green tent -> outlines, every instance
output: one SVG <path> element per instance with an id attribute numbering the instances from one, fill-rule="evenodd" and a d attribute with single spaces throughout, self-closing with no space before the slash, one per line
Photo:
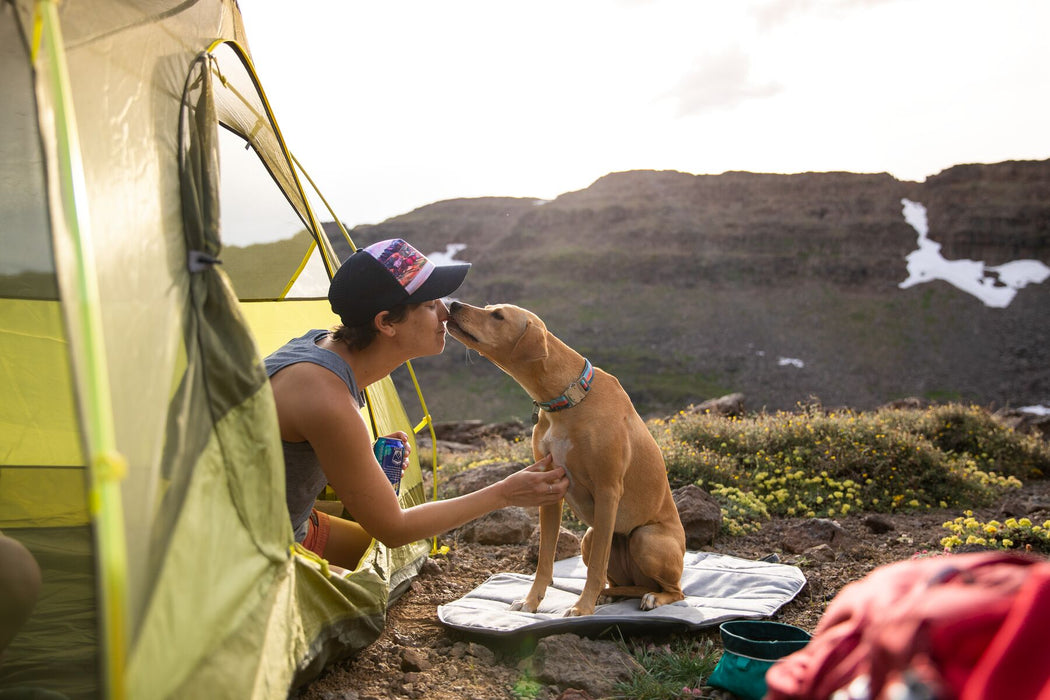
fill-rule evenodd
<path id="1" fill-rule="evenodd" d="M 340 256 L 313 213 L 319 197 L 284 143 L 252 64 L 237 3 L 233 0 L 66 1 L 0 0 L 0 387 L 0 531 L 26 545 L 42 568 L 43 588 L 33 613 L 0 662 L 0 689 L 40 687 L 72 698 L 281 697 L 332 661 L 372 643 L 383 627 L 387 603 L 413 579 L 432 546 L 425 541 L 391 551 L 376 543 L 354 572 L 341 576 L 294 544 L 284 500 L 283 468 L 274 404 L 260 359 L 291 336 L 336 323 L 323 296 Z M 272 193 L 286 203 L 308 233 L 282 243 L 280 260 L 251 258 L 268 246 L 222 247 L 220 135 L 249 144 L 270 177 Z M 369 413 L 376 430 L 416 432 L 430 419 L 413 426 L 391 383 L 369 388 Z M 400 490 L 406 506 L 426 499 L 415 456 Z"/>

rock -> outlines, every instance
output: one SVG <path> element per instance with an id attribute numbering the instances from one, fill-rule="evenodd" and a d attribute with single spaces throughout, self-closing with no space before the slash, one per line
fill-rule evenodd
<path id="1" fill-rule="evenodd" d="M 696 550 L 712 543 L 720 531 L 722 523 L 722 513 L 720 505 L 709 493 L 696 485 L 690 484 L 676 490 L 672 493 L 685 532 L 687 549 Z"/>
<path id="2" fill-rule="evenodd" d="M 460 641 L 455 643 L 449 653 L 452 658 L 461 659 L 467 657 L 471 657 L 484 666 L 490 666 L 495 664 L 495 655 L 493 651 L 482 645 L 474 642 L 464 642 Z"/>
<path id="3" fill-rule="evenodd" d="M 1004 500 L 999 507 L 998 518 L 1003 519 L 1011 517 L 1018 518 L 1032 516 L 1043 512 L 1050 511 L 1050 500 L 1032 495 L 1027 497 L 1023 497 L 1015 495 L 1011 495 Z"/>
<path id="4" fill-rule="evenodd" d="M 457 530 L 457 535 L 461 541 L 488 545 L 517 544 L 526 542 L 536 526 L 536 512 L 518 507 L 507 507 L 490 513 L 464 525 Z"/>
<path id="5" fill-rule="evenodd" d="M 837 522 L 827 519 L 811 519 L 790 527 L 784 535 L 781 545 L 785 551 L 795 554 L 802 553 L 821 544 L 826 544 L 831 548 L 837 550 L 851 547 L 854 541 Z"/>
<path id="6" fill-rule="evenodd" d="M 495 423 L 484 423 L 479 420 L 462 420 L 464 421 L 434 422 L 434 432 L 439 441 L 445 441 L 475 445 L 479 445 L 489 438 L 496 437 L 510 441 L 531 434 L 531 426 L 527 426 L 521 421 L 507 421 Z"/>
<path id="7" fill-rule="evenodd" d="M 989 545 L 985 545 L 973 543 L 965 543 L 963 544 L 952 548 L 951 553 L 954 555 L 965 554 L 979 552 L 995 551 L 995 548 Z"/>
<path id="8" fill-rule="evenodd" d="M 428 557 L 421 567 L 420 572 L 420 576 L 428 576 L 439 575 L 443 573 L 443 570 L 441 566 L 434 558 Z"/>
<path id="9" fill-rule="evenodd" d="M 744 404 L 745 396 L 743 393 L 733 393 L 714 399 L 710 399 L 697 405 L 690 405 L 686 410 L 687 413 L 708 413 L 727 416 L 742 416 L 745 412 Z"/>
<path id="10" fill-rule="evenodd" d="M 1050 439 L 1050 415 L 1044 415 L 1013 409 L 1002 409 L 993 414 L 996 419 L 1003 424 L 1019 433 L 1034 435 L 1043 439 Z"/>
<path id="11" fill-rule="evenodd" d="M 925 405 L 922 399 L 915 397 L 908 397 L 888 402 L 879 407 L 881 409 L 908 410 L 915 410 L 920 409 Z"/>
<path id="12" fill-rule="evenodd" d="M 894 523 L 888 517 L 878 514 L 869 514 L 864 517 L 862 521 L 863 525 L 870 531 L 876 534 L 883 534 L 896 529 Z"/>
<path id="13" fill-rule="evenodd" d="M 495 654 L 491 649 L 480 644 L 471 642 L 469 645 L 469 654 L 475 658 L 481 663 L 488 666 L 491 666 L 495 664 Z"/>
<path id="14" fill-rule="evenodd" d="M 437 448 L 439 452 L 450 453 L 467 453 L 472 452 L 478 449 L 478 445 L 439 440 L 437 442 Z M 425 435 L 421 435 L 416 437 L 416 446 L 422 460 L 429 464 L 431 463 L 429 459 L 433 443 L 430 437 Z"/>
<path id="15" fill-rule="evenodd" d="M 499 481 L 507 476 L 527 466 L 516 462 L 501 462 L 499 463 L 487 464 L 455 474 L 446 481 L 439 481 L 439 488 L 445 497 L 471 493 L 483 487 Z"/>
<path id="16" fill-rule="evenodd" d="M 838 558 L 836 552 L 828 544 L 822 544 L 806 549 L 801 555 L 813 563 L 825 563 L 834 561 Z"/>
<path id="17" fill-rule="evenodd" d="M 570 688 L 565 690 L 557 696 L 556 700 L 595 700 L 594 697 L 584 690 L 574 688 Z"/>
<path id="18" fill-rule="evenodd" d="M 1003 519 L 1011 517 L 1022 517 L 1028 515 L 1028 504 L 1025 500 L 1015 497 L 1011 497 L 1004 500 L 1000 506 L 997 514 L 998 518 Z"/>
<path id="19" fill-rule="evenodd" d="M 634 657 L 620 649 L 616 642 L 586 639 L 570 634 L 559 634 L 546 637 L 538 642 L 536 650 L 528 662 L 532 673 L 541 682 L 563 688 L 569 687 L 579 689 L 597 698 L 604 698 L 612 695 L 617 682 L 628 681 L 632 673 L 641 671 L 641 667 Z"/>
<path id="20" fill-rule="evenodd" d="M 418 651 L 414 649 L 406 649 L 402 651 L 401 665 L 400 663 L 401 670 L 407 673 L 425 671 L 432 668 L 432 664 Z"/>
<path id="21" fill-rule="evenodd" d="M 559 533 L 555 556 L 555 562 L 581 554 L 580 543 L 580 538 L 573 532 L 561 526 Z M 526 561 L 537 564 L 539 555 L 539 548 L 540 528 L 536 527 L 532 533 L 525 554 Z"/>
<path id="22" fill-rule="evenodd" d="M 335 689 L 333 690 L 325 690 L 320 693 L 321 700 L 359 700 L 359 695 L 356 691 L 348 689 Z"/>

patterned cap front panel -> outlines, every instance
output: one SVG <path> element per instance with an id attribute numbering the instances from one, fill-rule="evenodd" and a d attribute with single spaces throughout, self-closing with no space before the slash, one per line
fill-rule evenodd
<path id="1" fill-rule="evenodd" d="M 365 249 L 368 254 L 381 263 L 406 291 L 410 295 L 416 291 L 430 276 L 435 268 L 434 264 L 420 252 L 402 239 L 392 239 L 373 244 Z"/>

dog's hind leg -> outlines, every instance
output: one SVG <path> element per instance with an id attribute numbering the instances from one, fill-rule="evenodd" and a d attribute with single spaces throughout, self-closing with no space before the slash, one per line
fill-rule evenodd
<path id="1" fill-rule="evenodd" d="M 648 610 L 684 599 L 684 594 L 681 588 L 681 578 L 683 573 L 685 548 L 684 535 L 680 528 L 676 529 L 662 523 L 654 523 L 636 528 L 630 535 L 629 548 L 634 583 L 644 585 L 649 584 L 658 589 L 643 595 L 640 606 L 641 610 Z"/>

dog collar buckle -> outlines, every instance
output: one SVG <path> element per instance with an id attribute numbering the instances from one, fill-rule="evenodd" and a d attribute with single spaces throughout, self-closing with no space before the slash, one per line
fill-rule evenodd
<path id="1" fill-rule="evenodd" d="M 563 394 L 549 401 L 543 402 L 532 401 L 534 405 L 533 416 L 533 425 L 538 421 L 538 414 L 540 410 L 551 412 L 570 408 L 580 403 L 586 397 L 592 383 L 594 375 L 594 370 L 590 361 L 585 358 L 585 364 L 581 375 L 564 390 Z"/>

